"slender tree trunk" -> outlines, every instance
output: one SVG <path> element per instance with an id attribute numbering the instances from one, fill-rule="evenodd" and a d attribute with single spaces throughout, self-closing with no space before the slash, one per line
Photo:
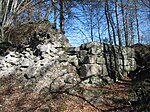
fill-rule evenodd
<path id="1" fill-rule="evenodd" d="M 125 17 L 124 10 L 123 1 L 121 0 L 121 5 L 122 13 L 123 23 L 123 27 L 124 31 L 125 39 L 126 46 L 128 46 L 128 41 L 127 43 L 128 38 L 126 28 L 127 30 L 126 26 Z"/>
<path id="2" fill-rule="evenodd" d="M 126 46 L 129 46 L 129 38 L 128 25 L 128 8 L 126 8 L 125 19 L 125 23 L 126 33 L 126 37 L 125 42 L 126 40 Z M 127 7 L 128 7 L 128 6 L 127 5 Z"/>
<path id="3" fill-rule="evenodd" d="M 65 33 L 64 28 L 64 19 L 65 21 L 64 14 L 64 0 L 60 0 L 60 31 L 64 34 Z"/>
<path id="4" fill-rule="evenodd" d="M 130 25 L 131 37 L 131 45 L 134 45 L 134 32 L 133 19 L 133 12 L 134 11 L 130 10 Z"/>
<path id="5" fill-rule="evenodd" d="M 3 21 L 3 26 L 6 22 L 8 11 L 10 0 L 8 0 L 7 3 L 6 8 L 5 6 L 5 11 Z"/>
<path id="6" fill-rule="evenodd" d="M 3 4 L 2 0 L 0 0 L 0 26 L 2 24 L 3 12 L 3 8 L 1 7 L 3 7 L 2 3 Z"/>
<path id="7" fill-rule="evenodd" d="M 121 33 L 120 24 L 118 10 L 118 0 L 116 0 L 115 5 L 116 6 L 115 9 L 116 15 L 117 27 L 117 31 L 118 35 L 119 45 L 122 46 Z"/>
<path id="8" fill-rule="evenodd" d="M 108 14 L 109 9 L 108 6 L 108 0 L 105 0 L 105 14 L 107 22 L 108 27 L 108 31 L 109 39 L 111 46 L 113 44 L 110 30 L 110 26 Z"/>
<path id="9" fill-rule="evenodd" d="M 110 13 L 108 13 L 110 24 L 112 28 L 113 35 L 114 45 L 117 45 L 116 40 L 116 35 L 114 26 L 113 22 L 114 24 L 112 16 Z"/>
<path id="10" fill-rule="evenodd" d="M 94 41 L 93 34 L 93 19 L 92 8 L 92 4 L 90 7 L 90 27 L 91 33 L 91 37 L 92 43 Z"/>
<path id="11" fill-rule="evenodd" d="M 100 23 L 98 21 L 98 34 L 99 42 L 101 42 L 101 38 L 100 29 Z"/>
<path id="12" fill-rule="evenodd" d="M 1 35 L 0 41 L 3 41 L 4 37 L 4 35 L 2 26 L 3 20 L 2 22 L 3 16 L 3 7 L 2 9 L 3 5 L 1 4 L 3 4 L 2 0 L 0 0 L 0 37 Z"/>
<path id="13" fill-rule="evenodd" d="M 100 17 L 99 13 L 99 9 L 97 8 L 96 10 L 97 14 L 96 12 L 97 25 L 97 30 L 98 34 L 99 42 L 101 42 L 101 31 L 100 33 L 101 28 L 100 24 L 100 20 L 99 15 Z"/>
<path id="14" fill-rule="evenodd" d="M 99 15 L 100 17 L 99 13 L 99 9 L 96 9 L 96 14 L 97 26 L 97 30 L 98 34 L 99 42 L 101 42 L 101 34 L 100 30 L 101 30 L 100 26 L 100 22 Z"/>
<path id="15" fill-rule="evenodd" d="M 56 30 L 57 22 L 56 24 L 57 18 L 56 14 L 57 14 L 56 2 L 54 2 L 54 27 Z"/>
<path id="16" fill-rule="evenodd" d="M 98 37 L 100 42 L 101 42 L 101 38 L 100 27 L 100 22 L 98 18 L 98 14 L 97 16 L 97 18 L 98 24 L 97 22 L 98 26 L 98 30 L 97 28 L 98 32 Z"/>
<path id="17" fill-rule="evenodd" d="M 138 39 L 138 43 L 140 43 L 140 26 L 138 16 L 138 6 L 136 0 L 135 1 L 135 7 L 136 15 L 136 19 L 137 31 Z"/>

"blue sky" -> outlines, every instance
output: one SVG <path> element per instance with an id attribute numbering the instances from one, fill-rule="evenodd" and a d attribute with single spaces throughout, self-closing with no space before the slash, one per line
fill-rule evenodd
<path id="1" fill-rule="evenodd" d="M 88 15 L 89 11 L 88 10 L 83 13 L 82 10 L 81 6 L 76 7 L 78 8 L 72 8 L 71 10 L 74 16 L 76 16 L 76 17 L 71 17 L 65 16 L 71 19 L 66 20 L 65 26 L 66 34 L 65 34 L 69 40 L 72 46 L 78 46 L 83 43 L 89 42 L 91 41 L 90 34 L 90 30 L 88 26 L 89 23 L 88 23 L 89 21 L 87 17 L 86 19 L 85 13 L 87 13 Z M 147 18 L 147 12 L 143 12 L 148 10 L 140 11 L 144 9 L 140 9 L 139 15 L 140 25 L 140 36 L 145 38 L 145 40 L 148 40 L 143 43 L 150 42 L 149 36 L 150 32 L 150 19 Z M 103 43 L 103 39 L 107 38 L 109 41 L 108 36 L 107 29 L 107 25 L 105 17 L 105 15 L 102 19 L 101 17 L 100 26 L 100 30 L 102 41 Z M 98 34 L 98 33 L 97 29 L 94 29 L 93 32 L 94 37 L 94 41 L 99 41 Z M 135 44 L 137 41 L 137 33 L 135 29 Z M 104 10 L 103 10 L 99 12 L 100 16 L 104 15 Z M 114 22 L 116 22 L 115 15 L 115 13 L 112 13 L 113 18 Z M 121 12 L 119 12 L 120 17 L 120 21 L 121 25 L 122 25 Z M 122 26 L 122 32 L 121 33 L 124 41 L 124 37 L 123 28 Z M 50 21 L 54 22 L 53 21 L 52 18 L 52 14 L 50 17 Z M 57 21 L 58 25 L 57 27 L 59 28 L 59 21 Z M 135 26 L 136 22 L 134 19 L 134 24 Z M 94 21 L 93 19 L 93 23 L 97 23 Z M 136 26 L 133 27 L 136 29 Z M 76 18 L 77 17 L 78 17 L 78 19 Z M 85 26 L 86 24 L 87 26 Z M 59 17 L 58 18 L 59 20 Z"/>

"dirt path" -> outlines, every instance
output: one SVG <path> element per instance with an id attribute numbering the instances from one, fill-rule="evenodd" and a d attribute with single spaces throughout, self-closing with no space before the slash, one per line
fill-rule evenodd
<path id="1" fill-rule="evenodd" d="M 83 99 L 75 96 L 65 94 L 54 94 L 50 95 L 33 93 L 30 89 L 24 88 L 20 85 L 14 84 L 14 79 L 12 78 L 8 78 L 4 79 L 0 79 L 0 112 L 129 112 L 129 110 L 131 110 L 128 100 L 130 95 L 131 87 L 131 81 L 128 77 L 123 79 L 125 80 L 119 81 L 110 85 L 99 87 L 86 87 L 82 88 L 87 94 L 82 93 L 84 97 L 84 95 L 86 96 L 89 102 L 84 101 Z M 93 94 L 90 93 L 88 94 L 89 90 L 91 92 L 92 90 Z M 85 95 L 90 95 L 88 96 Z"/>

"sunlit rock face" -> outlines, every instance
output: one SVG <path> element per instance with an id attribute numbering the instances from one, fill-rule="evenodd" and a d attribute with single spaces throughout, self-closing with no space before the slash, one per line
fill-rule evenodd
<path id="1" fill-rule="evenodd" d="M 0 77 L 6 77 L 10 75 L 16 75 L 21 82 L 26 85 L 32 85 L 33 89 L 38 92 L 42 91 L 45 87 L 52 91 L 68 89 L 74 87 L 74 85 L 79 84 L 84 85 L 88 84 L 96 86 L 99 85 L 104 85 L 112 82 L 117 80 L 123 76 L 127 74 L 127 72 L 132 71 L 136 68 L 136 65 L 134 49 L 130 48 L 124 48 L 116 46 L 112 46 L 107 44 L 103 44 L 96 42 L 92 42 L 84 44 L 79 47 L 71 47 L 66 37 L 54 29 L 53 28 L 50 23 L 47 22 L 33 23 L 29 25 L 22 26 L 22 28 L 30 29 L 30 31 L 22 33 L 20 30 L 18 30 L 17 37 L 11 41 L 10 45 L 6 45 L 6 43 L 0 43 Z M 25 27 L 30 27 L 34 27 L 31 29 Z M 20 40 L 14 40 L 18 38 Z"/>

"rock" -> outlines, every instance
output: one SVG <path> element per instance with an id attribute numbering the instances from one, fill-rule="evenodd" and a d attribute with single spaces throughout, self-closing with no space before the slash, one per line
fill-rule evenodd
<path id="1" fill-rule="evenodd" d="M 5 61 L 6 63 L 10 63 L 12 65 L 18 65 L 19 64 L 19 60 L 21 59 L 17 58 L 17 56 L 10 54 L 9 54 L 5 57 Z"/>
<path id="2" fill-rule="evenodd" d="M 71 56 L 73 55 L 69 56 L 68 59 L 69 63 L 70 63 L 76 67 L 80 66 L 79 65 L 78 59 L 76 55 Z"/>
<path id="3" fill-rule="evenodd" d="M 87 55 L 88 51 L 86 50 L 80 50 L 79 54 L 80 56 Z"/>
<path id="4" fill-rule="evenodd" d="M 80 78 L 84 78 L 83 79 L 91 76 L 100 74 L 102 70 L 102 67 L 100 65 L 96 64 L 83 64 L 80 69 L 80 74 L 79 72 Z"/>
<path id="5" fill-rule="evenodd" d="M 70 74 L 65 74 L 65 78 L 64 82 L 68 84 L 73 84 L 74 85 L 78 83 L 79 81 L 80 83 L 80 79 L 78 75 L 79 74 L 73 73 L 68 73 Z"/>
<path id="6" fill-rule="evenodd" d="M 32 65 L 32 61 L 26 58 L 24 58 L 22 64 L 21 62 L 21 67 L 26 68 Z"/>
<path id="7" fill-rule="evenodd" d="M 69 65 L 71 66 L 67 66 L 67 72 L 70 73 L 76 73 L 77 72 L 75 66 Z"/>
<path id="8" fill-rule="evenodd" d="M 84 64 L 92 64 L 96 63 L 96 58 L 98 58 L 94 55 L 84 55 L 86 56 L 81 56 L 81 58 L 79 58 L 79 63 Z"/>
<path id="9" fill-rule="evenodd" d="M 77 54 L 76 55 L 79 53 L 80 49 L 79 47 L 71 47 L 69 48 L 68 48 L 67 52 L 69 55 L 73 54 L 73 55 Z"/>
<path id="10" fill-rule="evenodd" d="M 101 50 L 103 48 L 102 44 L 101 44 L 98 42 L 88 42 L 90 43 L 82 44 L 80 47 L 81 50 L 86 50 L 93 47 L 93 46 L 96 47 L 100 48 Z"/>
<path id="11" fill-rule="evenodd" d="M 93 55 L 97 54 L 101 54 L 102 52 L 102 50 L 98 47 L 94 46 L 90 48 L 89 47 L 88 53 L 91 54 L 95 54 Z"/>
<path id="12" fill-rule="evenodd" d="M 101 65 L 104 64 L 105 64 L 105 57 L 104 59 L 101 55 L 101 57 L 97 57 L 96 62 L 96 63 Z"/>

